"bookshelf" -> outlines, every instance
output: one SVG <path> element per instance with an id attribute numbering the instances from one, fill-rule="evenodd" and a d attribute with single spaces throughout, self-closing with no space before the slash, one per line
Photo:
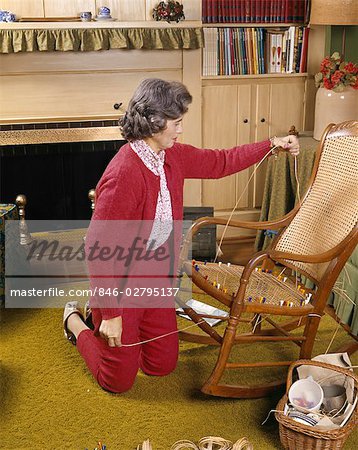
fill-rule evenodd
<path id="1" fill-rule="evenodd" d="M 295 26 L 275 28 L 267 27 L 247 27 L 204 27 L 205 46 L 203 52 L 202 76 L 213 75 L 249 75 L 273 73 L 306 73 L 309 29 L 303 26 Z"/>
<path id="2" fill-rule="evenodd" d="M 203 0 L 202 5 L 203 28 L 206 46 L 203 50 L 201 83 L 202 87 L 202 145 L 208 148 L 223 148 L 262 140 L 274 135 L 286 135 L 292 124 L 300 130 L 304 130 L 307 119 L 307 94 L 313 88 L 308 84 L 311 77 L 307 70 L 308 48 L 308 31 L 306 35 L 303 62 L 299 54 L 297 29 L 301 31 L 301 39 L 308 20 L 307 11 L 310 2 L 302 0 L 267 0 L 266 2 L 217 0 L 212 2 Z M 253 170 L 252 168 L 221 180 L 202 180 L 202 206 L 214 206 L 216 215 L 225 216 L 229 215 L 246 185 Z M 263 192 L 266 168 L 265 162 L 256 173 L 248 190 L 239 203 L 235 217 L 242 220 L 257 220 Z M 284 36 L 288 29 L 292 33 L 291 62 L 290 72 L 282 71 L 269 73 L 270 53 L 268 38 L 274 34 Z M 300 11 L 293 20 L 287 21 L 288 14 L 276 18 L 276 22 L 268 22 L 259 12 L 251 22 L 246 14 L 244 21 L 233 21 L 237 14 L 232 7 L 250 7 L 271 3 L 275 6 L 277 11 L 284 6 L 292 11 Z M 231 8 L 233 14 L 227 14 L 226 19 L 217 15 L 213 21 L 207 20 L 208 6 L 220 13 Z M 245 50 L 252 58 L 251 70 L 243 70 L 243 64 L 237 62 Z M 250 49 L 247 42 L 243 43 L 243 39 L 251 35 Z M 261 43 L 257 38 L 259 28 L 261 35 Z M 279 56 L 279 65 L 281 69 L 282 52 Z M 302 55 L 303 42 L 302 38 L 300 50 Z M 206 65 L 211 62 L 211 71 Z M 236 40 L 231 37 L 236 33 Z M 239 38 L 242 46 L 238 47 Z M 209 47 L 210 54 L 206 53 Z"/>
<path id="3" fill-rule="evenodd" d="M 310 0 L 202 0 L 202 19 L 203 23 L 252 23 L 270 23 L 301 23 L 308 22 L 310 9 Z"/>

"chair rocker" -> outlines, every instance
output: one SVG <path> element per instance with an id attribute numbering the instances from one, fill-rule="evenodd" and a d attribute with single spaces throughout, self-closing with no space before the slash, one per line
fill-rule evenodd
<path id="1" fill-rule="evenodd" d="M 225 331 L 221 334 L 203 320 L 205 316 L 182 304 L 184 311 L 206 334 L 180 331 L 180 338 L 187 341 L 220 346 L 220 352 L 215 366 L 210 376 L 201 389 L 204 393 L 216 396 L 239 398 L 256 398 L 266 396 L 283 384 L 283 380 L 254 385 L 238 385 L 224 384 L 221 380 L 226 369 L 289 366 L 293 361 L 243 362 L 228 362 L 233 346 L 237 344 L 259 342 L 291 342 L 299 346 L 298 359 L 310 359 L 316 335 L 327 300 L 340 272 L 358 242 L 358 198 L 357 194 L 358 178 L 358 121 L 349 121 L 341 124 L 328 126 L 321 139 L 308 189 L 301 202 L 289 213 L 277 221 L 253 222 L 230 221 L 228 226 L 261 230 L 280 230 L 269 248 L 254 255 L 244 267 L 221 263 L 209 263 L 187 260 L 188 250 L 192 237 L 202 227 L 210 224 L 227 225 L 227 219 L 203 217 L 194 223 L 188 233 L 182 248 L 181 259 L 182 273 L 186 273 L 197 287 L 229 309 Z M 266 319 L 249 332 L 239 334 L 238 329 L 239 322 L 248 320 L 243 317 L 243 313 L 252 313 L 256 322 Z M 311 290 L 296 285 L 292 273 L 302 275 L 313 281 L 315 288 Z M 273 316 L 284 316 L 285 321 L 277 323 L 270 318 Z"/>

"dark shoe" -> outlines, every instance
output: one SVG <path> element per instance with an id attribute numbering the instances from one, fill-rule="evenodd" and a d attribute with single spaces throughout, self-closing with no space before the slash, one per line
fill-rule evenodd
<path id="1" fill-rule="evenodd" d="M 89 301 L 87 301 L 84 307 L 83 312 L 84 320 L 86 325 L 92 330 L 94 330 L 94 325 L 92 319 L 92 308 L 91 310 Z"/>
<path id="2" fill-rule="evenodd" d="M 72 301 L 74 302 L 69 302 L 65 305 L 63 317 L 63 322 L 64 334 L 67 340 L 68 340 L 74 345 L 76 345 L 76 338 L 74 334 L 67 328 L 67 322 L 69 317 L 73 314 L 78 314 L 80 318 L 84 321 L 84 319 L 83 315 L 79 309 L 78 306 L 78 302 L 76 301 Z"/>

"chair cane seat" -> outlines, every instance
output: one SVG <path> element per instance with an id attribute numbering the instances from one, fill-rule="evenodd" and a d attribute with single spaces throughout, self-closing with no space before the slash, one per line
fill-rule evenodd
<path id="1" fill-rule="evenodd" d="M 299 315 L 305 315 L 313 308 L 307 299 L 307 294 L 305 289 L 296 285 L 290 278 L 275 273 L 258 270 L 251 273 L 245 295 L 245 310 L 249 312 L 270 310 L 273 307 L 279 307 L 282 312 L 282 307 L 286 307 L 294 314 L 295 309 Z M 232 300 L 236 295 L 239 288 L 241 277 L 244 267 L 239 265 L 218 263 L 208 263 L 199 261 L 195 261 L 194 265 L 185 264 L 185 270 L 192 279 L 194 283 L 206 292 L 210 291 L 216 293 L 212 296 L 222 301 L 229 307 Z"/>

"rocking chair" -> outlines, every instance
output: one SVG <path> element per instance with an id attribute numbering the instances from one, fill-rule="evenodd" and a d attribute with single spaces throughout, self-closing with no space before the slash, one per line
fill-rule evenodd
<path id="1" fill-rule="evenodd" d="M 180 338 L 187 341 L 220 346 L 220 353 L 213 371 L 201 389 L 204 393 L 216 396 L 240 398 L 256 398 L 265 396 L 283 384 L 283 380 L 253 385 L 224 384 L 221 380 L 226 369 L 289 366 L 293 361 L 243 362 L 231 362 L 233 345 L 237 344 L 259 342 L 292 342 L 300 347 L 298 359 L 310 359 L 315 339 L 328 297 L 345 263 L 358 242 L 358 121 L 349 121 L 341 124 L 328 126 L 321 140 L 308 189 L 303 199 L 290 213 L 276 221 L 256 222 L 241 222 L 230 219 L 228 226 L 261 230 L 281 230 L 267 250 L 256 253 L 244 267 L 231 264 L 187 261 L 190 238 L 202 227 L 210 224 L 227 225 L 226 219 L 204 217 L 196 221 L 188 233 L 181 252 L 182 270 L 190 277 L 193 284 L 210 296 L 229 308 L 225 330 L 222 334 L 202 319 L 211 316 L 200 314 L 182 302 L 184 311 L 206 334 L 180 332 Z M 243 313 L 253 313 L 256 324 L 249 333 L 238 333 L 239 322 L 248 320 L 243 317 Z M 315 288 L 311 290 L 297 284 L 297 273 L 313 281 Z M 289 321 L 274 322 L 271 315 L 292 317 Z"/>

